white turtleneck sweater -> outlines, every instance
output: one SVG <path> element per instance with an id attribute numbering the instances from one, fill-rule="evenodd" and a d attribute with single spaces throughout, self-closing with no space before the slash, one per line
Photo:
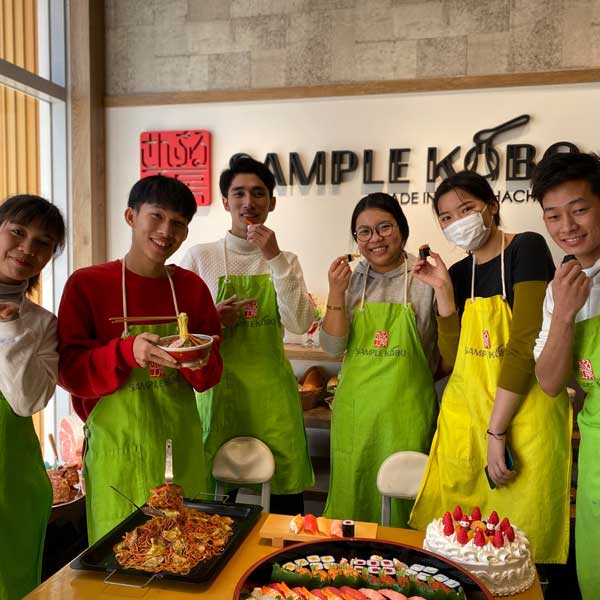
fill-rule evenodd
<path id="1" fill-rule="evenodd" d="M 57 381 L 58 365 L 57 320 L 53 314 L 24 297 L 20 306 L 19 316 L 14 320 L 0 321 L 0 390 L 15 413 L 20 416 L 30 416 L 43 409 L 54 393 Z"/>
<path id="2" fill-rule="evenodd" d="M 594 265 L 582 270 L 591 280 L 591 286 L 590 293 L 586 302 L 577 314 L 575 318 L 575 322 L 587 320 L 600 314 L 600 259 Z M 552 282 L 550 282 L 547 288 L 543 308 L 543 319 L 542 326 L 534 347 L 534 357 L 537 362 L 548 338 L 554 305 L 552 286 Z"/>
<path id="3" fill-rule="evenodd" d="M 308 293 L 297 256 L 289 252 L 282 252 L 270 261 L 266 259 L 258 247 L 244 239 L 227 232 L 226 237 L 215 242 L 195 245 L 188 250 L 181 261 L 181 266 L 193 271 L 203 279 L 209 288 L 214 300 L 217 295 L 219 278 L 226 274 L 224 243 L 227 251 L 227 275 L 253 275 L 270 274 L 276 291 L 279 312 L 283 326 L 289 331 L 296 334 L 304 334 L 314 322 L 314 308 Z"/>

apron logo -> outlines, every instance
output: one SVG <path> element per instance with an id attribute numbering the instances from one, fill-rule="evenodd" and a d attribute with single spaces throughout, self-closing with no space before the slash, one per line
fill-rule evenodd
<path id="1" fill-rule="evenodd" d="M 482 333 L 483 340 L 483 344 L 485 349 L 490 349 L 491 347 L 490 337 L 489 332 L 488 330 L 483 330 Z"/>
<path id="2" fill-rule="evenodd" d="M 591 361 L 587 359 L 583 359 L 578 361 L 578 365 L 581 377 L 583 380 L 592 381 L 596 379 L 593 369 Z"/>
<path id="3" fill-rule="evenodd" d="M 252 301 L 244 306 L 244 319 L 256 319 L 258 315 L 258 306 L 256 301 Z"/>
<path id="4" fill-rule="evenodd" d="M 163 376 L 164 375 L 164 371 L 162 366 L 154 362 L 150 362 L 148 366 L 149 376 L 151 378 L 158 378 Z"/>
<path id="5" fill-rule="evenodd" d="M 379 348 L 388 348 L 389 334 L 387 331 L 377 331 L 375 334 L 374 347 Z"/>

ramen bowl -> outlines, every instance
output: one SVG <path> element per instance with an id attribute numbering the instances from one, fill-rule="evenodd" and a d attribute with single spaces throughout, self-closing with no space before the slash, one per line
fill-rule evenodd
<path id="1" fill-rule="evenodd" d="M 202 334 L 189 334 L 202 343 L 199 345 L 184 347 L 174 347 L 170 345 L 179 339 L 179 335 L 173 335 L 162 337 L 159 341 L 158 347 L 166 352 L 177 360 L 182 367 L 192 366 L 199 362 L 207 359 L 210 353 L 214 341 L 211 336 Z"/>

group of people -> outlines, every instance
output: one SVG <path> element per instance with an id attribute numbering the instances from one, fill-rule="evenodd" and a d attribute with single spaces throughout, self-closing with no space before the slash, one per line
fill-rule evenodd
<path id="1" fill-rule="evenodd" d="M 600 297 L 597 293 L 600 269 L 600 157 L 588 154 L 557 154 L 544 158 L 536 168 L 531 187 L 551 238 L 573 259 L 556 268 L 543 237 L 533 232 L 509 233 L 500 228 L 499 203 L 486 178 L 468 170 L 445 179 L 434 193 L 434 212 L 446 238 L 468 254 L 448 269 L 435 251 L 415 257 L 405 251 L 410 226 L 396 198 L 384 193 L 368 194 L 354 208 L 349 229 L 363 258 L 352 271 L 346 255 L 335 259 L 328 270 L 329 292 L 319 340 L 325 352 L 344 357 L 332 413 L 330 487 L 324 514 L 336 518 L 378 521 L 380 502 L 375 480 L 380 465 L 393 452 L 413 449 L 430 455 L 417 500 L 393 502 L 392 525 L 421 528 L 458 504 L 508 516 L 528 533 L 536 563 L 565 563 L 568 551 L 572 410 L 564 387 L 574 376 L 588 396 L 578 419 L 581 432 L 576 527 L 577 568 L 583 598 L 591 600 L 600 592 L 600 572 L 595 568 L 593 546 L 600 531 L 600 396 L 595 368 L 600 373 Z M 84 472 L 89 541 L 95 543 L 133 510 L 111 485 L 140 505 L 164 478 L 165 439 L 172 439 L 175 480 L 190 498 L 213 489 L 210 474 L 213 458 L 222 444 L 235 436 L 256 436 L 269 446 L 275 459 L 271 512 L 303 513 L 302 493 L 314 483 L 296 380 L 283 349 L 282 328 L 301 335 L 311 327 L 315 311 L 296 255 L 281 250 L 275 233 L 264 224 L 276 204 L 274 176 L 265 165 L 244 154 L 233 156 L 219 183 L 225 210 L 231 214 L 231 229 L 219 241 L 190 247 L 179 266 L 165 263 L 184 241 L 197 207 L 190 189 L 175 179 L 155 175 L 138 181 L 130 192 L 125 218 L 132 231 L 130 250 L 120 260 L 81 269 L 71 275 L 64 290 L 57 318 L 26 298 L 47 262 L 64 246 L 65 227 L 58 209 L 38 196 L 15 196 L 0 206 L 0 523 L 0 600 L 22 597 L 38 583 L 52 493 L 30 416 L 44 407 L 58 383 L 71 393 L 74 408 L 85 424 Z M 177 334 L 177 315 L 188 314 L 190 332 L 214 336 L 210 357 L 184 367 L 157 344 L 163 335 Z M 440 405 L 433 383 L 450 374 Z"/>

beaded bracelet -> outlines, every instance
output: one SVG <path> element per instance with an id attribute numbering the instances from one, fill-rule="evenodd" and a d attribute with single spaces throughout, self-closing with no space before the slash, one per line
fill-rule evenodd
<path id="1" fill-rule="evenodd" d="M 502 440 L 502 438 L 506 436 L 507 431 L 505 431 L 501 433 L 495 433 L 491 431 L 489 429 L 486 431 L 487 435 L 493 436 L 492 437 L 497 440 Z"/>

